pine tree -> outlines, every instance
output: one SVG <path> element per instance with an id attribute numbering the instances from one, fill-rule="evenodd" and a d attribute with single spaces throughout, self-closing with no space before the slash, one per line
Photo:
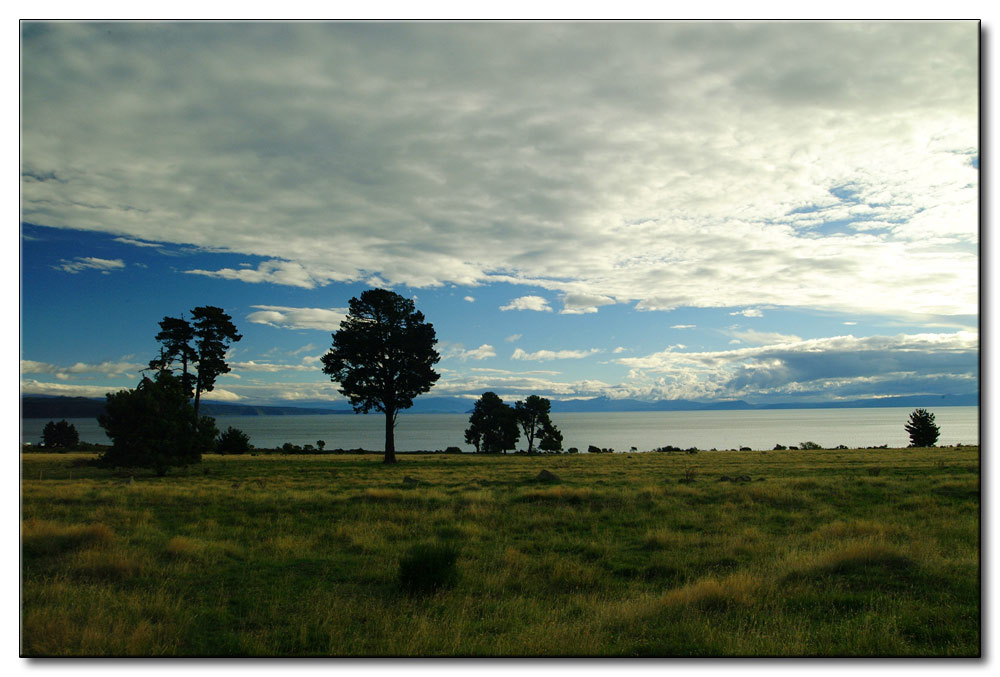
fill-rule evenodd
<path id="1" fill-rule="evenodd" d="M 940 431 L 939 427 L 935 423 L 935 415 L 924 409 L 918 408 L 911 413 L 908 421 L 904 427 L 910 438 L 910 447 L 934 447 L 939 437 Z"/>

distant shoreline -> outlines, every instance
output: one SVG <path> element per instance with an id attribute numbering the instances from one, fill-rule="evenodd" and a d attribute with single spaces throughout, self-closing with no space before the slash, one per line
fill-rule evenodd
<path id="1" fill-rule="evenodd" d="M 863 400 L 815 403 L 776 403 L 752 404 L 744 401 L 700 402 L 685 400 L 669 400 L 647 401 L 600 398 L 581 400 L 552 400 L 552 413 L 638 413 L 661 412 L 803 410 L 816 409 L 858 409 L 914 407 L 980 407 L 980 399 L 977 395 L 921 396 L 905 396 Z M 22 396 L 21 401 L 21 419 L 97 418 L 104 409 L 104 398 Z M 311 416 L 354 415 L 353 410 L 315 406 L 288 406 L 231 404 L 204 402 L 201 408 L 204 414 L 212 416 Z M 469 414 L 473 401 L 462 398 L 418 398 L 411 409 L 401 412 L 405 414 Z"/>

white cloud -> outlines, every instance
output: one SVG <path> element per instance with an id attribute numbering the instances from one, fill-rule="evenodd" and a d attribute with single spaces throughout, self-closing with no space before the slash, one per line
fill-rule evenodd
<path id="1" fill-rule="evenodd" d="M 215 388 L 211 391 L 202 393 L 202 399 L 207 401 L 230 402 L 235 402 L 245 399 L 230 390 L 221 388 Z"/>
<path id="2" fill-rule="evenodd" d="M 797 343 L 803 341 L 800 337 L 793 335 L 787 335 L 775 332 L 764 332 L 753 330 L 745 330 L 743 331 L 733 332 L 735 337 L 743 342 L 758 345 L 773 345 L 791 343 Z"/>
<path id="3" fill-rule="evenodd" d="M 669 328 L 674 329 L 692 329 L 696 327 L 696 325 L 688 324 L 680 324 L 676 325 L 673 325 Z"/>
<path id="4" fill-rule="evenodd" d="M 490 344 L 483 344 L 477 348 L 466 350 L 461 345 L 445 346 L 442 358 L 448 358 L 459 359 L 463 361 L 472 360 L 481 360 L 497 356 L 495 350 Z"/>
<path id="5" fill-rule="evenodd" d="M 620 354 L 628 351 L 625 347 L 620 346 L 615 348 L 612 352 L 614 353 L 612 354 Z"/>
<path id="6" fill-rule="evenodd" d="M 906 334 L 864 337 L 844 336 L 804 340 L 785 336 L 780 343 L 721 351 L 687 352 L 674 348 L 641 357 L 619 358 L 617 362 L 630 368 L 627 385 L 634 388 L 642 387 L 659 396 L 699 399 L 743 397 L 783 394 L 805 398 L 812 396 L 827 399 L 838 396 L 867 397 L 918 392 L 932 380 L 940 392 L 969 392 L 977 389 L 978 334 L 962 331 L 950 334 Z"/>
<path id="7" fill-rule="evenodd" d="M 524 310 L 552 312 L 552 308 L 548 305 L 548 301 L 544 298 L 536 295 L 526 295 L 512 300 L 509 304 L 500 307 L 500 311 Z"/>
<path id="8" fill-rule="evenodd" d="M 979 24 L 973 22 L 536 24 L 119 24 L 110 40 L 103 24 L 33 24 L 22 39 L 22 219 L 40 225 L 106 230 L 131 240 L 193 245 L 207 249 L 269 258 L 255 269 L 195 270 L 194 274 L 311 289 L 335 281 L 376 281 L 379 286 L 506 283 L 633 304 L 640 310 L 769 305 L 907 316 L 978 313 L 979 172 L 970 161 L 979 154 Z M 593 312 L 602 304 L 569 302 L 563 312 Z"/>
<path id="9" fill-rule="evenodd" d="M 602 352 L 598 349 L 582 350 L 561 350 L 557 351 L 549 350 L 541 350 L 529 353 L 517 347 L 511 357 L 514 360 L 543 361 L 558 359 L 581 359 Z"/>
<path id="10" fill-rule="evenodd" d="M 250 322 L 282 328 L 295 329 L 313 329 L 333 332 L 338 330 L 341 322 L 345 319 L 348 312 L 347 308 L 298 308 L 281 306 L 253 305 L 260 310 L 247 314 L 247 318 Z"/>
<path id="11" fill-rule="evenodd" d="M 586 314 L 598 312 L 598 308 L 603 305 L 615 304 L 615 300 L 611 298 L 601 295 L 591 294 L 571 293 L 562 295 L 562 301 L 565 307 L 559 312 L 562 314 Z"/>
<path id="12" fill-rule="evenodd" d="M 230 367 L 236 371 L 245 372 L 260 372 L 271 373 L 287 371 L 293 371 L 314 372 L 318 371 L 316 367 L 305 364 L 294 365 L 262 362 L 258 362 L 252 360 L 241 362 L 231 362 Z"/>
<path id="13" fill-rule="evenodd" d="M 475 302 L 475 298 L 471 296 L 466 296 L 465 295 L 464 300 L 470 303 L 474 303 Z"/>
<path id="14" fill-rule="evenodd" d="M 271 260 L 261 262 L 256 269 L 244 268 L 239 269 L 225 268 L 213 271 L 197 269 L 184 271 L 185 273 L 233 280 L 238 280 L 250 283 L 268 283 L 312 289 L 318 285 L 325 285 L 328 281 L 317 281 L 301 264 L 288 261 Z"/>
<path id="15" fill-rule="evenodd" d="M 65 379 L 87 375 L 101 375 L 109 377 L 114 377 L 118 376 L 139 378 L 140 370 L 145 369 L 148 365 L 125 360 L 109 361 L 93 364 L 78 362 L 68 366 L 55 365 L 51 363 L 28 360 L 20 360 L 20 369 L 22 374 L 53 374 L 58 378 Z"/>
<path id="16" fill-rule="evenodd" d="M 764 316 L 761 310 L 753 308 L 749 308 L 740 311 L 730 312 L 729 315 L 740 315 L 746 317 L 756 318 Z"/>
<path id="17" fill-rule="evenodd" d="M 121 237 L 116 237 L 113 241 L 121 243 L 144 248 L 162 248 L 163 244 L 142 241 L 131 238 Z"/>
<path id="18" fill-rule="evenodd" d="M 504 339 L 506 343 L 507 342 L 513 343 L 521 339 L 523 335 L 519 334 L 512 334 Z"/>
<path id="19" fill-rule="evenodd" d="M 65 259 L 61 259 L 60 264 L 54 268 L 73 274 L 76 274 L 84 270 L 96 270 L 106 274 L 111 271 L 125 269 L 125 263 L 120 259 L 115 259 L 111 260 L 94 257 L 76 257 L 72 261 Z"/>

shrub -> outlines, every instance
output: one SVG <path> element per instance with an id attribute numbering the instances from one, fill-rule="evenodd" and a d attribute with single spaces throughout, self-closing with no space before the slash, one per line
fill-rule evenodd
<path id="1" fill-rule="evenodd" d="M 398 581 L 401 588 L 410 593 L 428 593 L 442 588 L 453 587 L 458 581 L 457 557 L 459 552 L 449 545 L 439 544 L 418 544 L 410 549 L 400 561 L 398 576 Z"/>
<path id="2" fill-rule="evenodd" d="M 249 453 L 250 449 L 249 436 L 240 430 L 230 426 L 225 432 L 220 435 L 217 441 L 216 448 L 217 452 L 221 454 L 244 454 Z"/>
<path id="3" fill-rule="evenodd" d="M 571 454 L 575 454 L 579 453 L 579 449 L 576 447 L 570 447 L 567 451 L 567 453 Z"/>
<path id="4" fill-rule="evenodd" d="M 801 450 L 817 450 L 822 449 L 821 445 L 811 441 L 801 442 L 799 446 Z"/>
<path id="5" fill-rule="evenodd" d="M 774 446 L 773 450 L 786 450 L 787 448 L 786 446 L 779 443 Z"/>
<path id="6" fill-rule="evenodd" d="M 444 451 L 444 453 L 449 454 L 458 454 L 462 453 L 461 447 L 453 446 L 448 446 Z"/>
<path id="7" fill-rule="evenodd" d="M 588 448 L 588 453 L 602 453 L 602 451 L 600 448 L 593 445 L 589 445 Z"/>

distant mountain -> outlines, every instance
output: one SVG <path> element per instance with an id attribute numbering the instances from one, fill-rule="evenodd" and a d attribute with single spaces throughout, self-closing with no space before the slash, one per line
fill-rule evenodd
<path id="1" fill-rule="evenodd" d="M 748 410 L 907 407 L 979 406 L 979 394 L 969 394 L 930 396 L 903 396 L 873 399 L 826 402 L 771 402 L 752 404 L 742 400 L 730 400 L 701 402 L 681 399 L 648 401 L 602 397 L 552 401 L 552 413 Z M 347 402 L 330 403 L 315 401 L 300 403 L 296 406 L 230 404 L 203 402 L 201 407 L 204 414 L 214 416 L 338 415 L 354 413 Z M 22 418 L 96 418 L 104 409 L 104 400 L 77 397 L 27 396 L 21 398 Z M 471 412 L 474 402 L 468 398 L 450 397 L 418 397 L 404 414 L 466 414 Z"/>

